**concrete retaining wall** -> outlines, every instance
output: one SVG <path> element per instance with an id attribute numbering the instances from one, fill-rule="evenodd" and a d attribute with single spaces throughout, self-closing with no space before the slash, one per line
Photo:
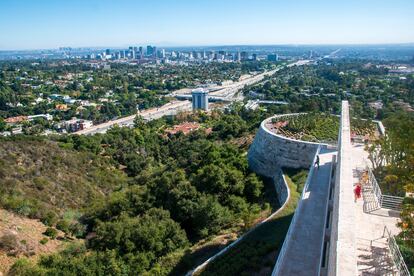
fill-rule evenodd
<path id="1" fill-rule="evenodd" d="M 287 114 L 283 115 L 277 115 L 267 119 L 262 122 L 248 153 L 248 160 L 249 166 L 254 172 L 269 177 L 273 177 L 274 172 L 279 170 L 283 167 L 294 168 L 308 168 L 312 163 L 314 157 L 319 145 L 328 146 L 327 144 L 316 143 L 297 140 L 285 137 L 277 134 L 268 129 L 266 126 L 273 118 L 285 116 L 293 116 L 299 114 Z"/>
<path id="2" fill-rule="evenodd" d="M 272 177 L 272 183 L 274 184 L 277 195 L 278 200 L 281 206 L 286 202 L 289 196 L 289 192 L 287 184 L 285 179 L 281 170 L 278 170 L 276 174 Z"/>

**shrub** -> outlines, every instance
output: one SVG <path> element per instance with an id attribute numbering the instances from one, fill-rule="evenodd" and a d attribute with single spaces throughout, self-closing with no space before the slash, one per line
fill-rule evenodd
<path id="1" fill-rule="evenodd" d="M 13 265 L 7 275 L 14 276 L 24 276 L 39 275 L 43 275 L 42 271 L 34 265 L 31 261 L 26 258 L 19 258 Z"/>
<path id="2" fill-rule="evenodd" d="M 57 222 L 58 218 L 56 214 L 54 212 L 50 211 L 49 210 L 41 219 L 42 223 L 43 223 L 48 226 L 52 226 Z"/>
<path id="3" fill-rule="evenodd" d="M 56 227 L 57 229 L 62 231 L 67 234 L 71 231 L 69 231 L 70 223 L 66 220 L 62 219 L 60 220 L 56 223 Z"/>
<path id="4" fill-rule="evenodd" d="M 48 227 L 44 233 L 43 234 L 51 238 L 51 239 L 55 239 L 57 237 L 58 233 L 59 232 L 55 229 L 51 227 Z"/>
<path id="5" fill-rule="evenodd" d="M 40 190 L 41 191 L 45 189 L 49 184 L 49 183 L 45 178 L 39 177 L 37 177 L 33 179 L 34 187 L 35 185 L 36 189 Z"/>
<path id="6" fill-rule="evenodd" d="M 0 248 L 4 249 L 4 250 L 8 251 L 16 249 L 19 245 L 16 234 L 8 233 L 0 237 Z"/>
<path id="7" fill-rule="evenodd" d="M 49 240 L 49 239 L 45 237 L 43 238 L 39 241 L 40 244 L 45 245 Z"/>
<path id="8" fill-rule="evenodd" d="M 68 229 L 71 234 L 77 238 L 81 238 L 85 237 L 86 233 L 86 226 L 80 223 L 76 222 L 71 224 L 70 223 L 69 229 Z"/>

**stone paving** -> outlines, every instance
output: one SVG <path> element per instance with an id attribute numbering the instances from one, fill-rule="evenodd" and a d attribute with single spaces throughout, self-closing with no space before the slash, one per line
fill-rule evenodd
<path id="1" fill-rule="evenodd" d="M 349 112 L 349 105 L 347 101 L 342 101 L 340 136 L 338 159 L 335 182 L 335 187 L 333 203 L 333 218 L 330 243 L 328 270 L 328 275 L 357 275 L 357 269 L 356 264 L 357 260 L 356 253 L 356 212 L 353 193 L 353 170 L 354 168 L 352 147 L 350 142 L 351 136 L 351 130 Z"/>
<path id="2" fill-rule="evenodd" d="M 376 204 L 372 190 L 368 188 L 363 190 L 363 198 L 359 200 L 355 203 L 356 213 L 356 246 L 358 275 L 396 275 L 393 263 L 390 257 L 386 239 L 384 236 L 384 225 L 388 228 L 393 235 L 399 234 L 399 228 L 395 225 L 398 221 L 398 213 L 390 210 L 375 208 Z M 352 155 L 354 168 L 353 173 L 353 181 L 357 184 L 360 172 L 364 169 L 365 165 L 364 159 L 367 160 L 367 152 L 364 151 L 364 145 L 356 144 L 352 146 Z"/>
<path id="3" fill-rule="evenodd" d="M 284 258 L 287 261 L 282 261 L 279 275 L 317 275 L 319 270 L 321 255 L 321 245 L 323 241 L 325 222 L 325 213 L 329 188 L 330 172 L 332 164 L 332 158 L 337 152 L 321 152 L 320 157 L 320 169 L 315 168 L 310 182 L 308 188 L 303 195 L 303 201 L 300 210 L 297 210 L 298 214 L 297 220 L 288 244 Z"/>

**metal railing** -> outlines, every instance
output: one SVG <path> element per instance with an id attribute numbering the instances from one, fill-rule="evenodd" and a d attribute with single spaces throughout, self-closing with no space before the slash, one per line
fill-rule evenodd
<path id="1" fill-rule="evenodd" d="M 382 193 L 377 181 L 370 167 L 366 166 L 366 168 L 368 172 L 368 178 L 369 184 L 372 189 L 376 200 L 377 206 L 379 208 L 381 208 L 382 197 Z"/>
<path id="2" fill-rule="evenodd" d="M 398 273 L 398 275 L 403 276 L 409 276 L 411 275 L 399 249 L 399 247 L 394 237 L 385 225 L 383 236 L 387 238 L 387 242 L 389 249 L 390 254 L 396 269 Z"/>
<path id="3" fill-rule="evenodd" d="M 329 176 L 330 176 L 328 186 L 328 195 L 326 199 L 326 207 L 324 213 L 325 213 L 324 218 L 325 225 L 323 233 L 323 238 L 321 246 L 320 253 L 321 259 L 320 257 L 319 271 L 318 275 L 326 275 L 329 259 L 329 250 L 330 244 L 328 234 L 331 230 L 332 219 L 332 214 L 330 210 L 329 202 L 332 200 L 335 187 L 335 175 L 336 171 L 335 168 L 337 160 L 336 159 L 336 155 L 332 156 L 332 161 Z"/>
<path id="4" fill-rule="evenodd" d="M 404 198 L 402 197 L 387 195 L 382 194 L 382 192 L 380 187 L 370 167 L 366 166 L 368 173 L 369 184 L 372 189 L 379 208 L 383 208 L 388 209 L 399 211 L 401 210 L 402 203 Z"/>

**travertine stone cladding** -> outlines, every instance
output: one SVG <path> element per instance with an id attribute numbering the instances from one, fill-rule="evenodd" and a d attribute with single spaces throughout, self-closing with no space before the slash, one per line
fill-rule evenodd
<path id="1" fill-rule="evenodd" d="M 288 188 L 287 183 L 286 183 L 281 170 L 278 170 L 276 174 L 272 177 L 272 182 L 274 183 L 277 195 L 278 200 L 281 206 L 285 203 L 288 198 L 289 193 L 288 192 Z"/>
<path id="2" fill-rule="evenodd" d="M 248 159 L 249 167 L 256 173 L 269 177 L 273 177 L 277 171 L 283 167 L 292 168 L 309 168 L 312 162 L 318 147 L 318 146 L 322 144 L 291 139 L 277 134 L 267 129 L 266 125 L 274 116 L 263 121 L 248 152 Z"/>

